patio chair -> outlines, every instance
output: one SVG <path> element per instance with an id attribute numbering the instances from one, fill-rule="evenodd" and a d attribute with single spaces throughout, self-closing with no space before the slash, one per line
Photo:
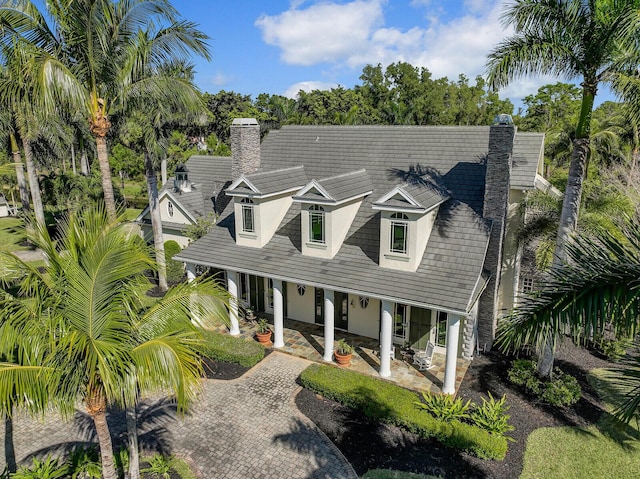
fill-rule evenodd
<path id="1" fill-rule="evenodd" d="M 413 363 L 417 365 L 419 370 L 429 369 L 433 367 L 432 362 L 435 347 L 433 343 L 429 341 L 426 346 L 424 351 L 419 351 L 414 354 L 413 359 Z"/>

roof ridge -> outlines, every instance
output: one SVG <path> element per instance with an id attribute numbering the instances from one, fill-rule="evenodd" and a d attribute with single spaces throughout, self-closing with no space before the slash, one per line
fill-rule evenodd
<path id="1" fill-rule="evenodd" d="M 274 173 L 278 172 L 282 172 L 291 170 L 300 169 L 304 169 L 304 165 L 300 165 L 292 167 L 278 169 L 274 170 L 262 171 L 253 173 L 246 175 L 242 175 L 246 178 L 252 178 L 258 176 Z"/>
<path id="2" fill-rule="evenodd" d="M 360 169 L 344 173 L 343 173 L 329 177 L 323 178 L 315 181 L 321 182 L 322 181 L 331 180 L 347 176 L 356 174 L 357 173 L 363 172 L 367 173 L 365 168 L 360 168 Z"/>

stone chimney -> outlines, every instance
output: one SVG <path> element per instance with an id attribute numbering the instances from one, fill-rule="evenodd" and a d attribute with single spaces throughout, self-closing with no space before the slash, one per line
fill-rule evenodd
<path id="1" fill-rule="evenodd" d="M 503 249 L 509 198 L 512 161 L 512 153 L 516 129 L 509 115 L 497 115 L 495 124 L 490 127 L 488 154 L 486 162 L 485 193 L 484 198 L 483 217 L 492 221 L 492 228 L 484 268 L 491 276 L 488 284 L 480 299 L 478 315 L 478 342 L 481 349 L 491 349 L 497 329 L 498 297 L 501 278 Z"/>
<path id="2" fill-rule="evenodd" d="M 232 180 L 235 180 L 244 174 L 249 174 L 257 171 L 260 165 L 260 128 L 256 119 L 252 118 L 238 118 L 233 120 L 230 131 L 230 135 L 232 158 Z"/>

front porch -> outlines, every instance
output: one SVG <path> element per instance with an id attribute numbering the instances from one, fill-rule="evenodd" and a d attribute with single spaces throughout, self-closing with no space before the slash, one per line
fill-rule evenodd
<path id="1" fill-rule="evenodd" d="M 433 359 L 433 367 L 420 372 L 410 360 L 404 361 L 399 349 L 396 345 L 395 352 L 395 359 L 391 359 L 391 376 L 384 379 L 406 388 L 418 391 L 426 391 L 441 393 L 445 374 L 445 355 L 436 353 Z M 324 352 L 324 326 L 297 321 L 284 318 L 284 346 L 276 350 L 319 363 L 326 363 L 323 358 Z M 350 368 L 348 369 L 379 378 L 380 363 L 379 352 L 379 340 L 336 330 L 335 339 L 344 338 L 355 348 Z M 457 391 L 468 368 L 470 362 L 458 357 L 456 367 L 455 391 Z M 256 328 L 255 321 L 241 321 L 240 328 L 240 335 L 253 340 Z M 263 315 L 268 318 L 273 328 L 273 319 L 268 315 Z M 220 328 L 226 332 L 228 328 Z"/>

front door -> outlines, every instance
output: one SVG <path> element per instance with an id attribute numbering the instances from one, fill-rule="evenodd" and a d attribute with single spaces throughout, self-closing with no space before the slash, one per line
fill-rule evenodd
<path id="1" fill-rule="evenodd" d="M 431 323 L 432 311 L 424 308 L 412 307 L 410 316 L 409 341 L 411 346 L 415 351 L 422 350 L 423 352 L 426 347 L 428 341 L 432 340 L 432 327 Z"/>
<path id="2" fill-rule="evenodd" d="M 324 290 L 321 288 L 315 288 L 315 324 L 324 324 Z"/>
<path id="3" fill-rule="evenodd" d="M 348 295 L 349 294 L 335 291 L 334 295 L 335 303 L 334 310 L 334 314 L 335 328 L 343 330 L 348 330 L 348 312 L 349 306 L 348 299 Z"/>

